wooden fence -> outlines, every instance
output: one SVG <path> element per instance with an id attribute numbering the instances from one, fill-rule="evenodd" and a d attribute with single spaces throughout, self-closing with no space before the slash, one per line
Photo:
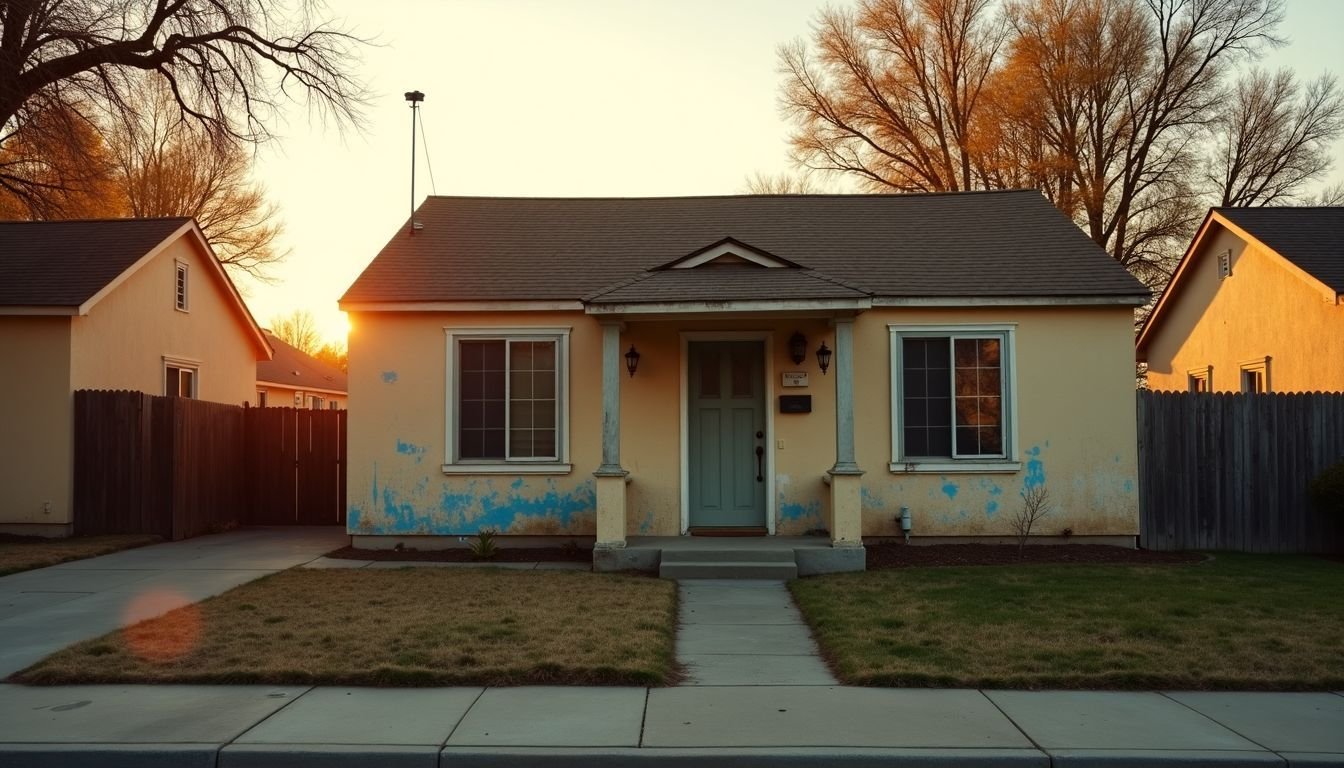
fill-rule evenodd
<path id="1" fill-rule="evenodd" d="M 152 533 L 176 540 L 240 525 L 345 524 L 345 482 L 346 412 L 276 408 L 258 409 L 124 391 L 84 391 L 75 392 L 74 489 L 74 526 L 76 535 L 111 533 Z"/>
<path id="2" fill-rule="evenodd" d="M 1201 549 L 1258 552 L 1344 552 L 1344 522 L 1313 510 L 1308 495 L 1308 483 L 1324 468 L 1344 458 L 1344 394 L 1231 394 L 1138 392 L 1138 416 L 1141 546 L 1161 550 Z"/>

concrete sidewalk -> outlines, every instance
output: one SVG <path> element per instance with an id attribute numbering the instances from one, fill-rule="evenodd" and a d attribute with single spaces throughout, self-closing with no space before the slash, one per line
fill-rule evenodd
<path id="1" fill-rule="evenodd" d="M 0 764 L 10 768 L 33 766 L 199 766 L 203 768 L 262 768 L 270 766 L 369 766 L 402 767 L 699 765 L 788 766 L 1344 766 L 1344 693 L 1189 693 L 1045 692 L 855 688 L 832 686 L 702 686 L 652 689 L 566 687 L 395 689 L 240 686 L 99 686 L 33 687 L 2 685 L 0 695 Z"/>
<path id="2" fill-rule="evenodd" d="M 6 677 L 69 645 L 209 597 L 261 577 L 312 560 L 350 542 L 343 527 L 288 527 L 284 528 L 252 528 L 143 547 L 0 577 L 0 678 Z"/>

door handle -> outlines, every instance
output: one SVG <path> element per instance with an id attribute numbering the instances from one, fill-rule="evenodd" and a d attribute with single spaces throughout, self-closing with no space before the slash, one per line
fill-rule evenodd
<path id="1" fill-rule="evenodd" d="M 758 445 L 755 449 L 755 453 L 757 461 L 757 474 L 756 478 L 757 482 L 763 482 L 762 465 L 763 460 L 764 448 Z"/>

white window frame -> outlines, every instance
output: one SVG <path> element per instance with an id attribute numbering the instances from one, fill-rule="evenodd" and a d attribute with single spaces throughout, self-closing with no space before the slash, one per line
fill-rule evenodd
<path id="1" fill-rule="evenodd" d="M 901 474 L 907 473 L 1016 472 L 1021 469 L 1018 435 L 1017 371 L 1016 350 L 1016 323 L 976 323 L 935 325 L 889 324 L 889 348 L 891 453 L 890 472 Z M 952 439 L 954 457 L 905 457 L 903 442 L 903 339 L 924 337 L 976 339 L 999 338 L 1001 345 L 1001 387 L 1004 453 L 1001 457 L 957 456 L 955 434 Z M 956 430 L 954 414 L 951 429 Z"/>
<path id="2" fill-rule="evenodd" d="M 1194 382 L 1198 380 L 1204 382 L 1204 388 L 1203 393 L 1213 393 L 1213 366 L 1209 365 L 1188 369 L 1187 374 L 1187 384 L 1186 391 L 1189 393 L 1197 393 L 1194 387 Z"/>
<path id="3" fill-rule="evenodd" d="M 1265 356 L 1244 361 L 1239 364 L 1239 381 L 1242 393 L 1248 393 L 1245 384 L 1246 380 L 1245 374 L 1249 372 L 1255 372 L 1260 374 L 1264 386 L 1263 393 L 1269 393 L 1273 392 L 1270 374 L 1271 357 Z"/>
<path id="4" fill-rule="evenodd" d="M 308 396 L 308 404 L 310 410 L 322 410 L 326 399 L 322 396 L 313 394 Z"/>
<path id="5" fill-rule="evenodd" d="M 571 327 L 445 327 L 445 451 L 442 472 L 448 474 L 569 474 L 573 468 L 570 462 L 570 385 L 569 356 Z M 556 389 L 557 424 L 556 446 L 557 456 L 553 458 L 487 459 L 460 459 L 457 454 L 456 427 L 458 420 L 457 378 L 459 342 L 464 341 L 551 341 L 556 343 L 557 384 Z M 509 381 L 506 375 L 505 382 L 506 415 L 507 411 Z M 508 437 L 506 426 L 506 446 Z"/>
<path id="6" fill-rule="evenodd" d="M 189 313 L 190 299 L 189 265 L 185 262 L 175 259 L 174 284 L 174 304 L 177 311 Z M 180 275 L 182 288 L 180 297 L 177 288 Z"/>
<path id="7" fill-rule="evenodd" d="M 160 381 L 165 387 L 164 396 L 179 396 L 166 393 L 166 381 L 167 371 L 170 367 L 182 370 L 188 370 L 192 371 L 191 392 L 187 399 L 199 399 L 201 369 L 201 361 L 190 358 L 177 357 L 165 355 L 162 359 Z"/>

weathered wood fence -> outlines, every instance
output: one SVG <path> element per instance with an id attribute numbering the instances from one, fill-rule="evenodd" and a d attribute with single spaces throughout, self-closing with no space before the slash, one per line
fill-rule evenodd
<path id="1" fill-rule="evenodd" d="M 138 392 L 81 390 L 75 393 L 74 478 L 74 526 L 76 535 L 111 533 L 152 533 L 176 540 L 241 525 L 345 524 L 345 485 L 346 411 L 248 408 L 179 398 L 153 396 Z"/>
<path id="2" fill-rule="evenodd" d="M 1307 485 L 1323 468 L 1344 458 L 1344 394 L 1256 394 L 1163 393 L 1139 391 L 1138 416 L 1141 546 L 1161 550 L 1201 549 L 1258 552 L 1344 552 L 1344 523 L 1312 509 Z"/>

